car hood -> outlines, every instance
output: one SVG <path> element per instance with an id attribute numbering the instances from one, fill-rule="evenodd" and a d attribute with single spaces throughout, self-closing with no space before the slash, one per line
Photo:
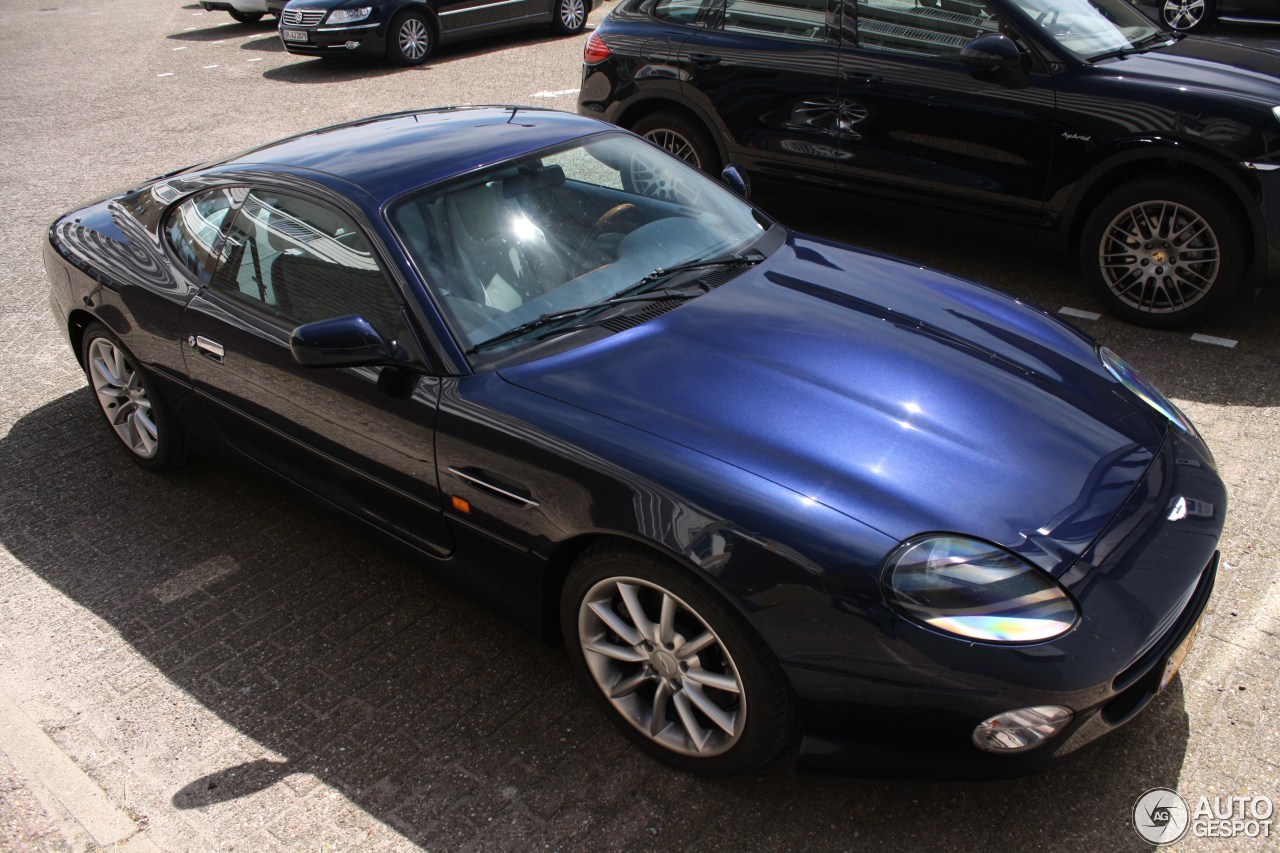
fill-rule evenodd
<path id="1" fill-rule="evenodd" d="M 1199 89 L 1242 96 L 1264 102 L 1271 106 L 1280 105 L 1280 55 L 1243 46 L 1188 37 L 1168 46 L 1098 64 L 1134 83 L 1143 81 L 1176 87 L 1167 91 L 1175 92 Z"/>
<path id="2" fill-rule="evenodd" d="M 1080 553 L 1100 531 L 1144 472 L 1163 438 L 1165 423 L 1134 403 L 1100 366 L 1093 342 L 1067 325 L 996 291 L 883 257 L 795 235 L 767 261 L 710 292 L 631 330 L 552 356 L 498 369 L 507 382 L 668 439 L 794 490 L 798 500 L 820 502 L 899 540 L 926 531 L 957 531 L 1011 547 L 1049 570 Z"/>

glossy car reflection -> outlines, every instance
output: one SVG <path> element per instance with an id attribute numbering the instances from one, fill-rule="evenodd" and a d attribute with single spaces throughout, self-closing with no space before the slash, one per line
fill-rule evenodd
<path id="1" fill-rule="evenodd" d="M 1206 29 L 1216 21 L 1238 24 L 1257 24 L 1274 25 L 1280 23 L 1280 5 L 1273 0 L 1138 0 L 1144 5 L 1154 7 L 1159 18 L 1172 29 L 1188 32 L 1196 32 Z"/>
<path id="2" fill-rule="evenodd" d="M 380 55 L 393 65 L 413 66 L 427 61 L 437 44 L 454 42 L 547 23 L 555 33 L 569 35 L 582 32 L 592 7 L 591 0 L 386 0 L 292 0 L 284 5 L 272 0 L 267 8 L 279 7 L 279 33 L 283 46 L 289 53 L 323 57 Z"/>
<path id="3" fill-rule="evenodd" d="M 1280 58 L 1273 53 L 1172 34 L 1121 0 L 623 0 L 587 40 L 578 111 L 632 129 L 714 174 L 724 162 L 740 161 L 756 179 L 795 193 L 827 192 L 855 207 L 890 208 L 919 222 L 921 240 L 958 219 L 979 224 L 993 247 L 1011 235 L 1077 254 L 1084 277 L 1111 311 L 1130 321 L 1163 328 L 1194 323 L 1251 288 L 1280 280 Z"/>
<path id="4" fill-rule="evenodd" d="M 1053 317 L 984 287 L 787 230 L 736 194 L 634 135 L 579 116 L 521 108 L 472 108 L 391 115 L 295 137 L 217 164 L 175 172 L 65 215 L 52 224 L 45 252 L 53 305 L 112 434 L 144 468 L 173 467 L 194 447 L 280 478 L 374 531 L 520 623 L 565 642 L 575 671 L 609 716 L 642 747 L 677 765 L 706 772 L 742 771 L 776 757 L 800 727 L 806 765 L 933 773 L 1020 773 L 1067 754 L 1128 720 L 1171 680 L 1212 590 L 1226 498 L 1209 452 L 1183 413 L 1117 356 Z"/>

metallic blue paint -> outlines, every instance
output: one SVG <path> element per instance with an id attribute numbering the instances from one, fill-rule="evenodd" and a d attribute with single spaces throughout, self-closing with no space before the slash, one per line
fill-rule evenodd
<path id="1" fill-rule="evenodd" d="M 585 544 L 603 536 L 640 542 L 699 576 L 741 613 L 781 663 L 803 713 L 806 766 L 920 773 L 1020 773 L 1068 753 L 1127 720 L 1150 700 L 1166 658 L 1199 617 L 1211 589 L 1227 495 L 1200 438 L 1176 429 L 1104 370 L 1092 340 L 1043 312 L 978 285 L 841 245 L 790 233 L 762 264 L 638 327 L 609 336 L 593 329 L 523 349 L 486 366 L 468 365 L 413 264 L 401 253 L 382 212 L 397 195 L 486 164 L 609 129 L 590 119 L 522 108 L 449 110 L 374 119 L 299 137 L 69 213 L 53 224 L 45 250 L 53 311 L 73 342 L 87 321 L 100 320 L 122 339 L 199 446 L 291 483 L 370 529 L 525 626 L 548 633 L 564 571 Z M 339 206 L 359 223 L 405 306 L 400 365 L 307 371 L 288 355 L 289 331 L 222 300 L 175 262 L 161 238 L 171 207 L 205 188 L 229 184 L 279 187 Z M 976 537 L 1007 547 L 1055 577 L 1081 607 L 1078 624 L 1054 641 L 1024 646 L 969 643 L 927 628 L 888 606 L 881 590 L 886 559 L 906 539 L 932 531 Z M 1063 704 L 1077 713 L 1070 727 L 1043 749 L 1017 757 L 980 754 L 969 741 L 973 726 L 995 713 L 1034 704 Z M 227 364 L 206 363 L 184 343 L 215 325 L 228 337 Z M 535 506 L 477 486 L 450 468 L 532 498 Z M 361 420 L 359 430 L 337 429 L 335 411 Z M 469 512 L 451 509 L 451 495 L 466 499 Z"/>

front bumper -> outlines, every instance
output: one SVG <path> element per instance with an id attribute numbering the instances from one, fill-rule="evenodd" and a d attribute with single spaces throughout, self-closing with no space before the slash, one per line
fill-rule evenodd
<path id="1" fill-rule="evenodd" d="M 1078 602 L 1082 618 L 1071 631 L 1054 641 L 1031 646 L 987 646 L 941 635 L 898 616 L 881 625 L 879 642 L 851 643 L 843 669 L 783 662 L 802 707 L 805 733 L 799 764 L 805 770 L 853 770 L 878 775 L 965 777 L 1015 776 L 1042 770 L 1135 718 L 1161 690 L 1167 661 L 1201 620 L 1215 583 L 1226 495 L 1207 450 L 1198 440 L 1171 428 L 1163 447 L 1107 527 L 1059 579 Z M 983 752 L 970 741 L 975 725 L 996 714 L 1038 705 L 1060 705 L 1075 712 L 1071 724 L 1036 749 L 1010 754 Z"/>
<path id="2" fill-rule="evenodd" d="M 282 17 L 279 29 L 282 44 L 289 53 L 313 56 L 356 55 L 381 55 L 385 49 L 386 27 L 381 21 L 366 21 L 344 26 L 330 26 L 323 24 L 311 27 L 287 24 Z M 308 39 L 304 42 L 285 38 L 286 31 L 306 33 Z"/>

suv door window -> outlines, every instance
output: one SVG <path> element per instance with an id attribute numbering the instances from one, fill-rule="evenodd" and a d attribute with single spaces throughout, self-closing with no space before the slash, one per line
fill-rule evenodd
<path id="1" fill-rule="evenodd" d="M 210 284 L 219 291 L 293 325 L 353 314 L 362 315 L 387 338 L 393 338 L 399 315 L 399 301 L 379 267 L 363 234 L 346 214 L 314 201 L 258 188 L 245 199 L 227 235 L 220 264 Z"/>
<path id="2" fill-rule="evenodd" d="M 957 57 L 967 43 L 982 35 L 999 32 L 1000 26 L 993 11 L 980 0 L 857 0 L 857 41 L 859 47 L 927 57 Z"/>
<path id="3" fill-rule="evenodd" d="M 811 41 L 824 41 L 827 37 L 827 0 L 726 0 L 723 27 L 724 31 Z"/>

